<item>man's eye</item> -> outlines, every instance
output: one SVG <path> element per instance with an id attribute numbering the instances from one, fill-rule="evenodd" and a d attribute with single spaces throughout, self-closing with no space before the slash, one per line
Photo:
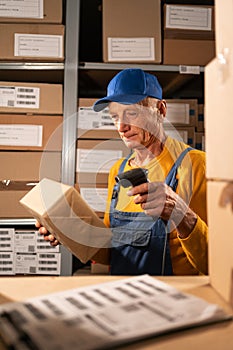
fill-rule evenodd
<path id="1" fill-rule="evenodd" d="M 134 118 L 138 116 L 136 115 L 138 115 L 136 111 L 128 111 L 126 114 L 126 116 L 130 118 Z"/>

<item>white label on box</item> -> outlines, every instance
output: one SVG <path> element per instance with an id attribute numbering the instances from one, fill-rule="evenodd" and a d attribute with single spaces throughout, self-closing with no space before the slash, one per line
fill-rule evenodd
<path id="1" fill-rule="evenodd" d="M 196 7 L 189 6 L 185 6 L 167 5 L 166 22 L 166 28 L 178 29 L 199 30 L 206 30 L 210 31 L 211 27 L 212 9 L 210 8 L 206 8 L 195 6 Z"/>
<path id="2" fill-rule="evenodd" d="M 17 231 L 15 232 L 14 243 L 14 248 L 15 253 L 33 253 L 36 251 L 35 246 L 36 240 L 35 231 Z"/>
<path id="3" fill-rule="evenodd" d="M 183 142 L 187 144 L 188 142 L 188 132 L 186 130 L 166 129 L 166 134 L 172 138 L 176 139 Z"/>
<path id="4" fill-rule="evenodd" d="M 27 86 L 0 86 L 0 107 L 19 108 L 29 108 L 38 109 L 39 107 L 40 88 L 31 87 Z"/>
<path id="5" fill-rule="evenodd" d="M 0 17 L 6 17 L 25 18 L 43 18 L 43 4 L 44 0 L 0 0 Z"/>
<path id="6" fill-rule="evenodd" d="M 182 74 L 195 74 L 199 75 L 200 73 L 200 66 L 190 66 L 180 65 L 179 68 L 179 73 Z"/>
<path id="7" fill-rule="evenodd" d="M 96 211 L 104 212 L 106 208 L 107 197 L 108 189 L 106 188 L 81 188 L 80 190 L 80 194 L 89 205 L 90 206 Z"/>
<path id="8" fill-rule="evenodd" d="M 43 126 L 39 125 L 34 125 L 14 124 L 0 124 L 0 145 L 3 146 L 36 146 L 40 147 L 42 146 L 42 142 Z"/>
<path id="9" fill-rule="evenodd" d="M 0 251 L 12 251 L 14 247 L 13 245 L 14 229 L 10 229 L 6 228 L 4 229 L 0 229 Z"/>
<path id="10" fill-rule="evenodd" d="M 15 268 L 15 273 L 18 274 L 34 274 L 36 273 L 37 261 L 37 255 L 33 253 L 16 253 L 14 254 Z"/>
<path id="11" fill-rule="evenodd" d="M 78 128 L 81 129 L 88 130 L 93 129 L 104 130 L 108 129 L 112 130 L 116 130 L 116 128 L 108 112 L 108 109 L 104 109 L 104 110 L 99 112 L 95 112 L 92 107 L 79 107 L 78 112 Z"/>
<path id="12" fill-rule="evenodd" d="M 31 34 L 25 34 L 15 33 L 14 38 L 14 56 L 35 57 L 63 57 L 63 35 L 53 35 Z"/>
<path id="13" fill-rule="evenodd" d="M 116 161 L 117 160 L 122 157 L 122 151 L 118 150 L 106 150 L 86 149 L 77 149 L 77 169 L 75 169 L 79 172 L 83 172 L 94 173 L 96 172 L 101 173 L 108 173 L 113 165 Z"/>
<path id="14" fill-rule="evenodd" d="M 167 110 L 166 117 L 164 121 L 166 124 L 166 122 L 184 124 L 189 124 L 189 104 L 181 103 L 167 103 Z"/>
<path id="15" fill-rule="evenodd" d="M 135 61 L 140 61 L 144 60 L 149 61 L 154 61 L 155 57 L 154 46 L 154 38 L 114 38 L 108 37 L 108 61 L 122 61 L 126 60 Z"/>

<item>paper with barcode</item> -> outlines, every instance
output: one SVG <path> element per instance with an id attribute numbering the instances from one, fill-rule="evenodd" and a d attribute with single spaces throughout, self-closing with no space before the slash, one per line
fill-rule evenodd
<path id="1" fill-rule="evenodd" d="M 110 349 L 115 346 L 152 336 L 156 336 L 177 330 L 216 322 L 232 318 L 217 305 L 208 303 L 202 299 L 184 293 L 169 285 L 147 275 L 142 275 L 94 285 L 46 295 L 29 299 L 23 302 L 8 303 L 0 306 L 0 333 L 7 346 L 17 349 L 75 350 Z"/>

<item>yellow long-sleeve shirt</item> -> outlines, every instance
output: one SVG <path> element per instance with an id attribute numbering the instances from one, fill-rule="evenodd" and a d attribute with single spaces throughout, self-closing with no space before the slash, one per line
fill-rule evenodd
<path id="1" fill-rule="evenodd" d="M 196 224 L 193 230 L 186 239 L 179 239 L 177 230 L 173 230 L 170 234 L 170 251 L 174 275 L 183 275 L 208 274 L 208 235 L 206 205 L 206 189 L 205 166 L 205 153 L 201 151 L 193 149 L 184 158 L 178 170 L 178 183 L 177 192 L 185 201 L 189 206 L 198 216 Z M 151 182 L 160 181 L 164 181 L 176 159 L 188 145 L 171 138 L 167 137 L 162 153 L 151 161 L 146 167 L 148 170 L 148 177 Z M 128 196 L 126 193 L 128 189 L 121 187 L 116 208 L 118 210 L 130 212 L 137 212 L 142 211 L 141 206 L 134 203 L 133 198 Z M 123 159 L 119 159 L 112 168 L 109 175 L 107 208 L 106 209 L 104 220 L 106 226 L 110 227 L 109 210 L 115 178 Z M 125 167 L 124 172 L 132 169 L 129 161 Z M 134 157 L 133 153 L 130 159 Z"/>

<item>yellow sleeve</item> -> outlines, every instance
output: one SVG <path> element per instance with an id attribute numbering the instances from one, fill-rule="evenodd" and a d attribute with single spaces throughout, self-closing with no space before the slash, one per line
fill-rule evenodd
<path id="1" fill-rule="evenodd" d="M 183 249 L 188 259 L 193 266 L 202 274 L 208 274 L 208 229 L 207 222 L 206 183 L 206 177 L 205 173 L 206 169 L 205 164 L 205 153 L 198 151 L 194 151 L 193 155 L 189 155 L 192 157 L 193 176 L 193 190 L 189 207 L 197 214 L 198 218 L 195 226 L 192 232 L 187 238 L 183 239 L 179 239 L 181 243 Z M 198 152 L 198 156 L 196 156 L 197 152 Z"/>

